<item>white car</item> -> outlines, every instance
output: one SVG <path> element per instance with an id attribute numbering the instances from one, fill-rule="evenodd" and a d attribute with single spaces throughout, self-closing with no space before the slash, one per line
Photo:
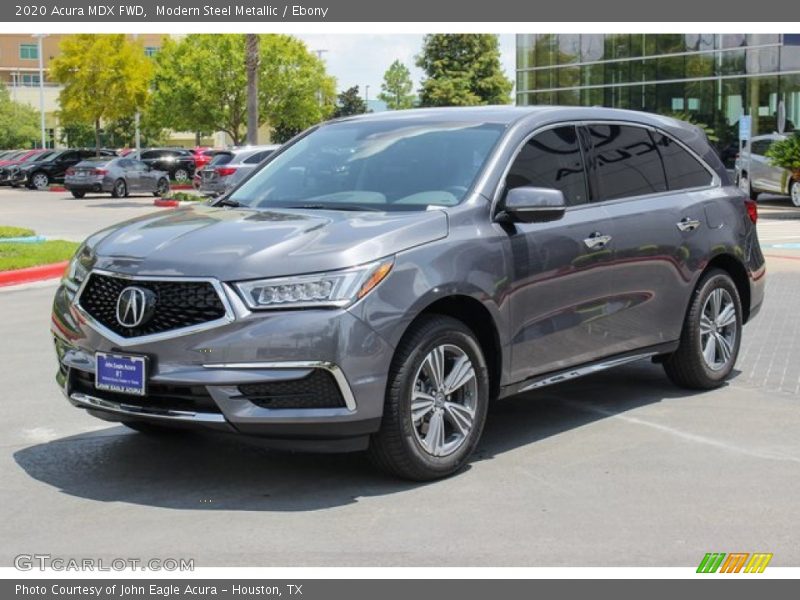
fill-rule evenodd
<path id="1" fill-rule="evenodd" d="M 745 142 L 735 164 L 736 172 L 736 179 L 738 186 L 754 200 L 761 193 L 771 193 L 789 196 L 794 206 L 800 207 L 800 181 L 793 180 L 791 171 L 783 168 L 772 166 L 769 160 L 765 155 L 770 146 L 777 141 L 786 139 L 788 135 L 776 134 L 754 136 L 749 144 Z"/>

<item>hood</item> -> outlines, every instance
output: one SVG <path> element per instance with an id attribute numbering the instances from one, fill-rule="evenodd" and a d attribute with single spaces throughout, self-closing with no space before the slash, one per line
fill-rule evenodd
<path id="1" fill-rule="evenodd" d="M 445 237 L 448 232 L 447 215 L 441 210 L 388 213 L 312 210 L 221 208 L 199 205 L 140 217 L 94 234 L 85 243 L 95 256 L 95 267 L 121 273 L 157 276 L 214 277 L 226 281 L 272 277 L 341 269 L 368 262 Z"/>

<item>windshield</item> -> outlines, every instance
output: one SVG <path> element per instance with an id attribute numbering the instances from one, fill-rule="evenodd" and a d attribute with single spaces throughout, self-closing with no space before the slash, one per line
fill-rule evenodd
<path id="1" fill-rule="evenodd" d="M 464 197 L 504 129 L 503 125 L 482 123 L 435 122 L 419 119 L 408 118 L 377 121 L 365 120 L 346 121 L 322 126 L 286 149 L 234 192 L 227 201 L 253 207 L 288 207 L 386 211 L 425 210 L 430 206 L 452 206 L 458 204 Z"/>

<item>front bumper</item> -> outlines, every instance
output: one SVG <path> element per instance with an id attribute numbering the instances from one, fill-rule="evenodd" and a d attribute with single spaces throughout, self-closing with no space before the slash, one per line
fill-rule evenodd
<path id="1" fill-rule="evenodd" d="M 366 324 L 346 310 L 308 310 L 249 312 L 227 285 L 219 286 L 233 312 L 232 318 L 208 329 L 183 333 L 179 330 L 138 343 L 135 339 L 123 340 L 104 331 L 74 301 L 72 292 L 60 285 L 54 301 L 52 326 L 59 363 L 58 381 L 70 403 L 108 421 L 146 421 L 180 427 L 203 428 L 260 436 L 273 447 L 317 451 L 344 451 L 365 449 L 370 434 L 379 429 L 387 376 L 393 349 Z M 93 386 L 95 355 L 99 351 L 148 356 L 148 397 L 128 396 L 98 390 Z M 318 374 L 324 374 L 341 394 L 341 405 L 316 406 L 309 395 L 310 405 L 271 408 L 243 392 L 261 385 L 293 386 Z"/>

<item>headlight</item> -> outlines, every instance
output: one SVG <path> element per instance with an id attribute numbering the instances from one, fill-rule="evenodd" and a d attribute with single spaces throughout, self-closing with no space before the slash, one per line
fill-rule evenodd
<path id="1" fill-rule="evenodd" d="M 87 256 L 85 250 L 85 246 L 80 246 L 70 261 L 66 270 L 63 280 L 65 286 L 74 293 L 78 290 L 88 275 L 88 269 L 82 262 Z"/>
<path id="2" fill-rule="evenodd" d="M 393 265 L 393 257 L 350 269 L 314 274 L 242 282 L 235 284 L 246 303 L 252 309 L 323 307 L 344 307 L 365 296 L 387 276 Z"/>

